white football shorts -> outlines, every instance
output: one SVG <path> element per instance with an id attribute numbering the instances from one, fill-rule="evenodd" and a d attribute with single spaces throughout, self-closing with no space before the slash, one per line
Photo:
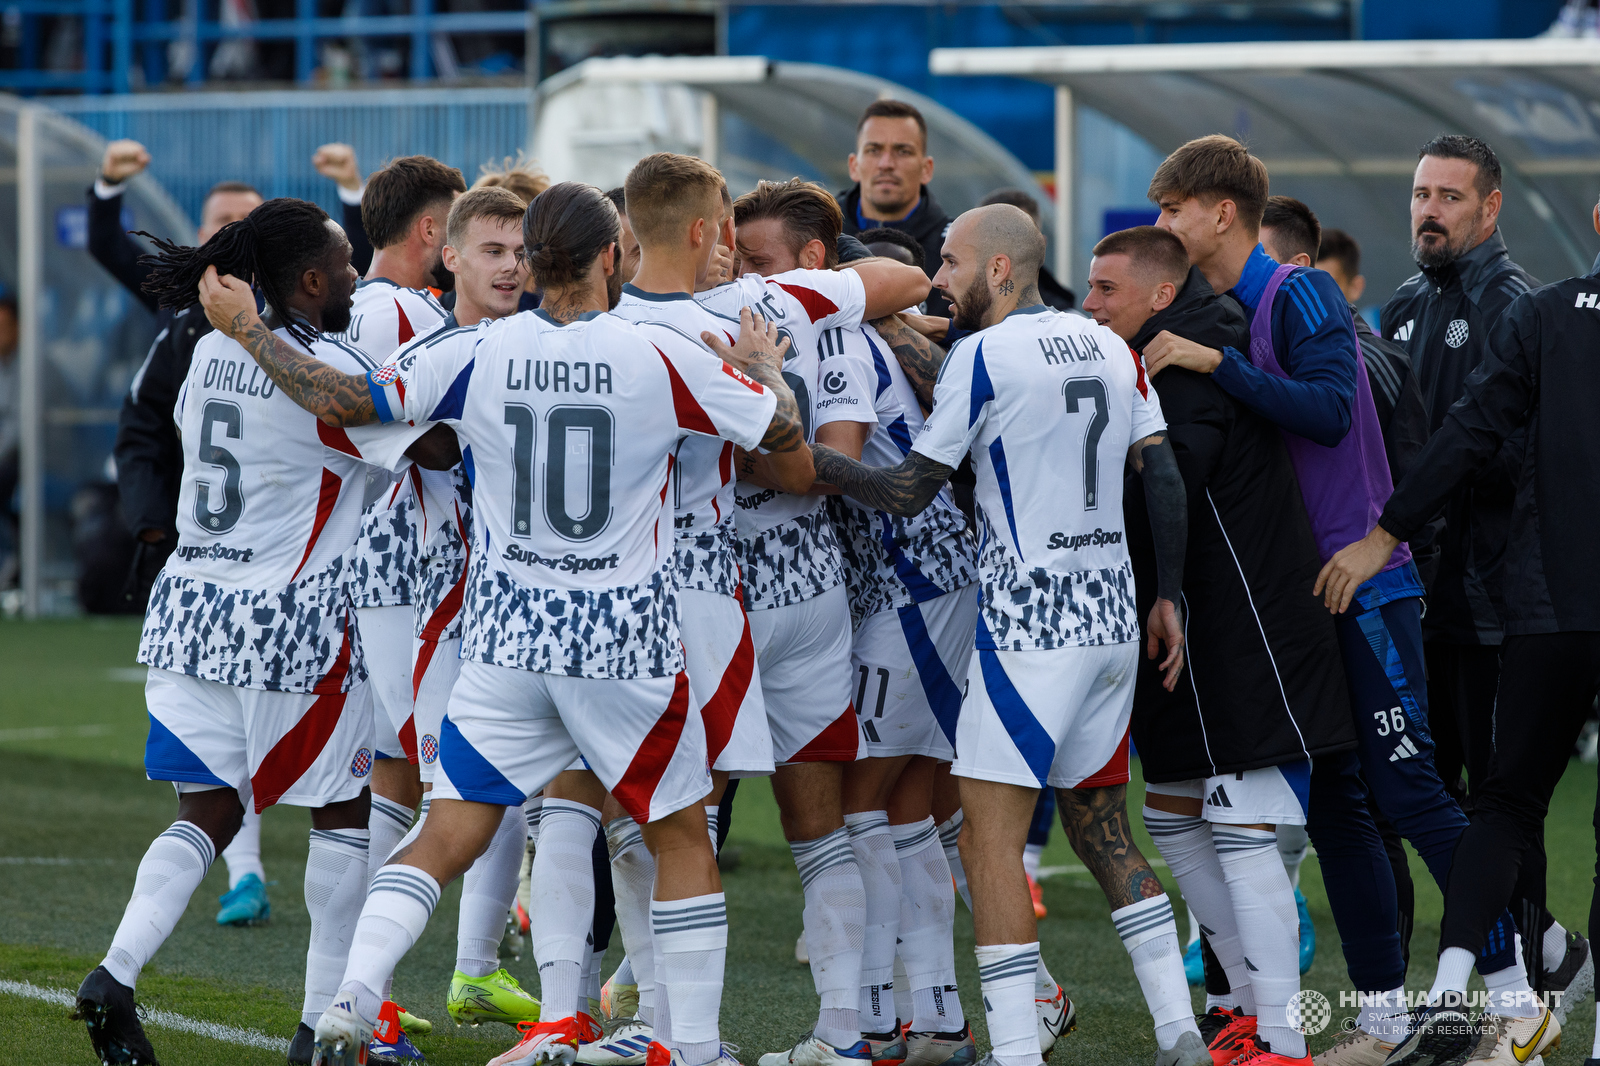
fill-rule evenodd
<path id="1" fill-rule="evenodd" d="M 954 775 L 1031 787 L 1086 788 L 1126 783 L 1129 779 L 1128 735 L 1140 643 L 1130 643 L 1022 651 L 974 650 L 968 672 L 967 688 L 957 728 Z"/>
<path id="2" fill-rule="evenodd" d="M 376 752 L 380 758 L 404 758 L 418 764 L 417 734 L 413 717 L 413 645 L 414 611 L 410 605 L 356 608 L 356 622 L 368 676 L 364 698 L 371 703 Z"/>
<path id="3" fill-rule="evenodd" d="M 1306 825 L 1309 800 L 1310 761 L 1301 760 L 1287 764 L 1177 782 L 1146 783 L 1146 792 L 1201 800 L 1203 819 L 1212 823 L 1238 825 Z"/>
<path id="4" fill-rule="evenodd" d="M 278 803 L 313 809 L 356 798 L 368 784 L 373 762 L 371 717 L 361 700 L 350 699 L 348 693 L 289 693 L 237 687 L 150 667 L 145 687 L 150 723 L 145 754 L 147 777 L 152 780 L 237 789 L 241 802 L 259 811 Z"/>
<path id="5" fill-rule="evenodd" d="M 460 638 L 452 638 L 435 641 L 413 638 L 413 666 L 412 681 L 414 700 L 413 720 L 416 738 L 415 751 L 421 780 L 426 783 L 433 782 L 439 756 L 439 736 L 451 692 L 461 671 Z"/>
<path id="6" fill-rule="evenodd" d="M 652 821 L 702 800 L 711 790 L 704 725 L 690 697 L 688 675 L 620 680 L 586 678 L 508 668 L 470 660 L 463 662 L 440 728 L 440 758 L 434 773 L 433 796 L 517 807 L 582 757 L 620 804 L 638 822 Z"/>
<path id="7" fill-rule="evenodd" d="M 764 776 L 774 773 L 773 743 L 766 716 L 750 621 L 738 599 L 706 591 L 679 589 L 677 596 L 692 701 L 701 708 L 713 770 L 729 772 L 732 777 Z"/>
<path id="8" fill-rule="evenodd" d="M 851 624 L 845 587 L 841 584 L 801 603 L 752 611 L 749 616 L 767 719 L 772 739 L 773 758 L 776 763 L 811 761 L 849 762 L 866 756 L 865 747 L 851 701 Z"/>
<path id="9" fill-rule="evenodd" d="M 854 702 L 869 758 L 922 754 L 948 763 L 953 757 L 953 747 L 967 671 L 972 658 L 978 610 L 977 591 L 968 587 L 926 601 L 876 613 L 864 619 L 853 635 L 852 655 L 855 685 Z"/>

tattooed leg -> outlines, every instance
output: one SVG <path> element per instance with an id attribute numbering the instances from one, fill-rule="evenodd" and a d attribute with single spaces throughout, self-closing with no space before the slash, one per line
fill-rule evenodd
<path id="1" fill-rule="evenodd" d="M 1076 854 L 1096 879 L 1112 908 L 1117 909 L 1163 894 L 1164 889 L 1147 861 L 1132 840 L 1126 806 L 1126 784 L 1085 789 L 1060 789 L 1057 793 L 1061 819 Z"/>

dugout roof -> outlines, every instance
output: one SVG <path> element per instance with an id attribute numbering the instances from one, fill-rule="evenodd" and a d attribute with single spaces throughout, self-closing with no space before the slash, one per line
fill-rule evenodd
<path id="1" fill-rule="evenodd" d="M 1058 129 L 1071 120 L 1071 105 L 1077 100 L 1123 123 L 1164 152 L 1196 136 L 1219 132 L 1240 136 L 1269 166 L 1273 192 L 1296 196 L 1311 205 L 1324 224 L 1348 229 L 1363 244 L 1369 299 L 1380 301 L 1416 269 L 1409 258 L 1408 192 L 1419 146 L 1440 131 L 1478 135 L 1495 147 L 1505 169 L 1502 226 L 1513 256 L 1544 282 L 1588 271 L 1600 246 L 1589 219 L 1600 185 L 1600 40 L 1517 40 L 1268 42 L 1168 45 L 936 49 L 929 57 L 935 75 L 1011 75 L 1057 85 Z M 1095 161 L 1072 158 L 1071 137 L 1057 138 L 1058 173 L 1085 173 Z"/>
<path id="2" fill-rule="evenodd" d="M 1054 208 L 1030 169 L 986 133 L 939 103 L 889 80 L 829 66 L 772 61 L 760 56 L 593 58 L 548 79 L 538 88 L 532 152 L 550 173 L 592 182 L 603 188 L 618 185 L 635 160 L 653 151 L 668 150 L 697 154 L 721 167 L 736 195 L 765 178 L 782 180 L 797 175 L 819 181 L 834 191 L 850 186 L 846 158 L 854 147 L 857 121 L 868 104 L 882 97 L 910 102 L 921 110 L 929 126 L 929 151 L 935 160 L 934 194 L 952 215 L 971 207 L 988 192 L 1005 185 L 1023 188 L 1040 200 L 1048 233 Z"/>

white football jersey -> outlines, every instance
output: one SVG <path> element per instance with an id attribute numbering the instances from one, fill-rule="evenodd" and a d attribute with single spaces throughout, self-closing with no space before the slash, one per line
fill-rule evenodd
<path id="1" fill-rule="evenodd" d="M 672 569 L 678 587 L 733 596 L 739 587 L 739 571 L 735 553 L 734 446 L 723 439 L 696 436 L 685 439 L 678 454 L 672 491 L 675 514 L 676 543 Z M 667 294 L 647 293 L 625 284 L 621 298 L 612 313 L 637 325 L 645 335 L 663 345 L 687 342 L 702 348 L 701 331 L 713 331 L 734 344 L 740 329 L 737 313 L 731 319 L 705 306 L 686 293 Z"/>
<path id="2" fill-rule="evenodd" d="M 367 504 L 358 538 L 351 555 L 353 592 L 358 608 L 412 604 L 413 584 L 417 577 L 419 542 L 415 512 L 419 505 L 413 479 L 393 476 L 373 469 L 367 491 Z M 402 287 L 382 278 L 360 281 L 354 294 L 350 327 L 336 338 L 364 353 L 375 366 L 386 362 L 404 345 L 437 329 L 446 317 L 446 312 L 429 291 Z"/>
<path id="3" fill-rule="evenodd" d="M 849 496 L 834 497 L 833 513 L 845 567 L 845 579 L 855 624 L 872 614 L 914 603 L 921 603 L 974 584 L 977 573 L 976 546 L 947 484 L 921 514 L 907 518 L 871 508 Z M 862 462 L 873 467 L 892 467 L 904 461 L 925 423 L 917 396 L 894 354 L 872 326 L 864 324 L 855 330 L 829 330 L 823 343 L 837 345 L 840 359 L 857 363 L 874 384 L 874 406 L 879 425 L 863 447 Z"/>
<path id="4" fill-rule="evenodd" d="M 829 351 L 822 337 L 826 331 L 860 326 L 865 310 L 865 289 L 855 270 L 794 270 L 766 278 L 753 274 L 695 296 L 704 306 L 734 321 L 746 305 L 772 321 L 791 342 L 782 372 L 797 400 L 808 443 L 813 442 L 816 427 L 834 421 L 876 422 L 870 383 L 856 368 L 842 362 L 825 365 Z M 736 485 L 737 518 L 746 607 L 751 610 L 790 605 L 813 597 L 843 582 L 840 551 L 821 496 L 795 495 L 742 482 Z"/>
<path id="5" fill-rule="evenodd" d="M 1166 428 L 1157 396 L 1146 381 L 1142 365 L 1120 338 L 1094 321 L 1036 306 L 1015 311 L 999 323 L 959 341 L 946 358 L 935 391 L 935 408 L 911 450 L 955 468 L 970 449 L 977 478 L 976 495 L 981 511 L 980 575 L 983 607 L 977 637 L 980 649 L 1013 650 L 1121 643 L 1139 639 L 1132 571 L 1125 543 L 1122 492 L 1124 462 L 1131 443 Z"/>
<path id="6" fill-rule="evenodd" d="M 396 466 L 416 431 L 403 423 L 447 422 L 457 431 L 473 496 L 473 545 L 468 574 L 461 656 L 506 667 L 598 678 L 665 676 L 683 669 L 674 587 L 668 569 L 672 546 L 671 472 L 680 443 L 688 435 L 716 436 L 753 449 L 765 434 L 777 402 L 775 395 L 693 344 L 674 345 L 670 353 L 616 316 L 592 313 L 565 327 L 540 310 L 472 327 L 442 331 L 408 349 L 399 361 L 368 376 L 381 418 L 400 422 L 385 453 L 374 442 L 371 453 Z"/>
<path id="7" fill-rule="evenodd" d="M 153 589 L 142 633 L 139 662 L 234 686 L 294 692 L 341 691 L 360 676 L 359 647 L 353 647 L 347 555 L 357 534 L 367 469 L 346 431 L 328 426 L 276 389 L 246 350 L 222 333 L 213 332 L 199 342 L 173 412 L 180 431 L 184 462 L 177 521 L 180 540 Z M 376 365 L 357 350 L 326 335 L 312 344 L 309 353 L 345 373 L 364 374 Z M 283 328 L 276 335 L 299 347 Z"/>

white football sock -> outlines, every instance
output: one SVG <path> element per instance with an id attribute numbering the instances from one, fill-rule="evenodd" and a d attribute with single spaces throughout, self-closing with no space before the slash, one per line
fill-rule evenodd
<path id="1" fill-rule="evenodd" d="M 901 906 L 902 876 L 886 811 L 870 811 L 845 815 L 846 828 L 862 879 L 866 906 L 858 1008 L 860 1029 L 863 1033 L 884 1034 L 896 1031 L 897 1023 L 893 1001 L 893 973 Z"/>
<path id="2" fill-rule="evenodd" d="M 1537 1017 L 1540 1011 L 1527 977 L 1522 958 L 1521 936 L 1517 934 L 1512 964 L 1496 972 L 1482 975 L 1488 995 L 1488 1012 L 1511 1017 Z"/>
<path id="3" fill-rule="evenodd" d="M 818 839 L 789 842 L 799 872 L 805 901 L 803 917 L 811 971 L 821 1003 L 816 1036 L 833 1047 L 850 1047 L 860 1039 L 858 1004 L 866 904 L 861 874 L 846 829 L 842 827 Z"/>
<path id="4" fill-rule="evenodd" d="M 613 973 L 610 980 L 613 985 L 630 985 L 636 983 L 630 957 L 625 954 L 619 965 Z"/>
<path id="5" fill-rule="evenodd" d="M 1251 973 L 1244 960 L 1233 903 L 1212 838 L 1211 827 L 1200 817 L 1168 813 L 1145 806 L 1142 811 L 1145 826 L 1178 884 L 1193 919 L 1205 932 L 1214 954 L 1226 973 L 1231 987 L 1227 997 L 1207 997 L 1207 1010 L 1218 1005 L 1230 1010 L 1237 1007 L 1249 1015 L 1256 1014 L 1256 1002 L 1251 983 Z"/>
<path id="6" fill-rule="evenodd" d="M 369 833 L 366 829 L 311 830 L 304 886 L 304 896 L 311 924 L 306 964 L 302 1022 L 314 1027 L 337 993 L 348 962 L 352 938 L 368 892 Z"/>
<path id="7" fill-rule="evenodd" d="M 140 862 L 132 895 L 102 965 L 120 983 L 132 989 L 141 970 L 171 933 L 215 857 L 214 845 L 205 832 L 192 822 L 178 820 L 152 842 Z"/>
<path id="8" fill-rule="evenodd" d="M 601 972 L 605 951 L 593 948 L 592 943 L 584 974 L 582 991 L 580 995 L 579 1010 L 592 1015 L 591 1006 L 600 1000 L 602 985 Z"/>
<path id="9" fill-rule="evenodd" d="M 389 859 L 398 852 L 414 843 L 420 835 L 431 805 L 431 792 L 425 793 L 419 805 L 416 820 L 400 839 L 396 842 L 387 855 L 377 855 L 369 850 L 369 868 L 373 879 L 389 863 Z M 369 817 L 369 826 L 373 823 Z M 372 888 L 369 881 L 369 893 Z"/>
<path id="10" fill-rule="evenodd" d="M 909 980 L 903 959 L 897 951 L 893 975 L 893 999 L 896 1015 L 902 1022 L 911 1020 L 914 1015 L 914 1001 L 910 991 Z"/>
<path id="11" fill-rule="evenodd" d="M 527 840 L 537 846 L 540 829 L 544 797 L 542 793 L 526 799 L 522 808 L 526 822 L 527 830 Z"/>
<path id="12" fill-rule="evenodd" d="M 1187 901 L 1185 897 L 1187 918 L 1187 936 L 1184 942 L 1185 952 L 1200 938 L 1200 926 L 1192 907 L 1187 907 Z M 1182 895 L 1180 886 L 1180 896 Z"/>
<path id="13" fill-rule="evenodd" d="M 1039 969 L 1039 943 L 1027 944 L 978 945 L 975 949 L 994 1062 L 1000 1066 L 1039 1066 L 1042 1060 L 1034 993 L 1031 989 Z"/>
<path id="14" fill-rule="evenodd" d="M 605 826 L 611 861 L 617 923 L 639 997 L 639 1017 L 648 1024 L 656 1024 L 656 983 L 653 940 L 650 930 L 649 911 L 655 876 L 655 863 L 643 841 L 641 827 L 630 817 L 619 817 Z"/>
<path id="15" fill-rule="evenodd" d="M 725 896 L 720 892 L 676 900 L 651 902 L 651 927 L 655 948 L 661 1002 L 669 1003 L 670 1034 L 657 1030 L 657 1039 L 666 1038 L 668 1047 L 679 1053 L 684 1063 L 697 1066 L 720 1057 L 719 1011 L 723 988 L 728 931 Z"/>
<path id="16" fill-rule="evenodd" d="M 1048 1000 L 1054 999 L 1061 991 L 1061 987 L 1048 970 L 1040 952 L 1035 972 L 1035 999 Z"/>
<path id="17" fill-rule="evenodd" d="M 470 978 L 484 978 L 499 969 L 498 949 L 516 893 L 521 860 L 526 844 L 524 817 L 518 808 L 507 807 L 499 826 L 486 849 L 465 873 L 458 917 L 458 949 L 456 968 Z"/>
<path id="18" fill-rule="evenodd" d="M 954 893 L 950 871 L 937 827 L 931 817 L 915 823 L 891 826 L 901 873 L 901 892 L 898 954 L 904 965 L 904 975 L 896 979 L 896 1000 L 902 985 L 911 997 L 910 1015 L 901 1014 L 901 1021 L 911 1021 L 916 1032 L 956 1032 L 966 1023 L 956 986 L 953 937 Z"/>
<path id="19" fill-rule="evenodd" d="M 1595 1035 L 1592 1047 L 1591 1058 L 1600 1059 L 1600 1000 L 1596 1001 L 1596 1016 Z"/>
<path id="20" fill-rule="evenodd" d="M 1026 844 L 1023 853 L 1023 867 L 1028 878 L 1037 881 L 1043 853 L 1044 845 Z"/>
<path id="21" fill-rule="evenodd" d="M 266 878 L 261 859 L 261 815 L 254 810 L 253 804 L 247 804 L 239 830 L 220 856 L 226 864 L 230 891 L 246 876 L 253 873 L 264 882 Z"/>
<path id="22" fill-rule="evenodd" d="M 595 899 L 592 858 L 595 835 L 600 826 L 600 811 L 572 800 L 545 799 L 532 873 L 530 942 L 540 972 L 543 1006 L 541 1021 L 555 1021 L 576 1015 L 582 972 L 587 965 Z"/>
<path id="23" fill-rule="evenodd" d="M 1299 941 L 1298 916 L 1292 889 L 1278 853 L 1275 832 L 1228 825 L 1212 825 L 1212 838 L 1233 905 L 1240 945 L 1246 960 L 1258 1018 L 1257 1035 L 1276 1052 L 1294 1058 L 1306 1055 L 1304 1035 L 1289 1025 L 1286 1006 L 1300 988 L 1298 962 Z"/>
<path id="24" fill-rule="evenodd" d="M 1554 922 L 1543 934 L 1542 943 L 1543 970 L 1548 974 L 1558 969 L 1564 960 L 1566 951 L 1566 931 L 1558 922 Z M 223 858 L 227 857 L 226 850 Z M 230 878 L 232 869 L 230 864 Z"/>
<path id="25" fill-rule="evenodd" d="M 719 821 L 720 809 L 718 805 L 708 805 L 704 807 L 708 829 L 714 856 L 718 850 L 717 840 L 719 831 Z"/>
<path id="26" fill-rule="evenodd" d="M 1281 824 L 1276 827 L 1276 840 L 1279 853 L 1292 887 L 1298 888 L 1300 881 L 1300 871 L 1308 850 L 1309 838 L 1306 828 L 1302 825 Z"/>
<path id="27" fill-rule="evenodd" d="M 1468 978 L 1477 960 L 1474 953 L 1464 948 L 1450 947 L 1444 949 L 1440 954 L 1434 982 L 1428 994 L 1429 1005 L 1438 1004 L 1445 992 L 1454 992 L 1461 996 L 1465 995 Z"/>
<path id="28" fill-rule="evenodd" d="M 441 885 L 419 868 L 401 864 L 390 864 L 382 867 L 373 879 L 355 933 L 339 996 L 352 995 L 363 1018 L 370 1023 L 375 1022 L 380 998 L 376 998 L 368 1014 L 366 995 L 377 996 L 372 990 L 384 988 L 399 961 L 413 945 L 424 929 L 439 900 Z"/>
<path id="29" fill-rule="evenodd" d="M 368 828 L 370 836 L 369 849 L 369 863 L 373 874 L 384 865 L 411 828 L 415 813 L 401 804 L 385 797 L 372 793 Z"/>
<path id="30" fill-rule="evenodd" d="M 1170 900 L 1164 893 L 1112 911 L 1113 923 L 1130 957 L 1153 1019 L 1158 1046 L 1164 1050 L 1173 1047 L 1182 1033 L 1188 1031 L 1198 1032 L 1192 1013 L 1192 1006 Z"/>
<path id="31" fill-rule="evenodd" d="M 959 833 L 964 820 L 964 813 L 959 807 L 950 818 L 938 826 L 940 840 L 953 881 L 953 886 L 971 912 L 972 900 L 958 846 Z"/>

